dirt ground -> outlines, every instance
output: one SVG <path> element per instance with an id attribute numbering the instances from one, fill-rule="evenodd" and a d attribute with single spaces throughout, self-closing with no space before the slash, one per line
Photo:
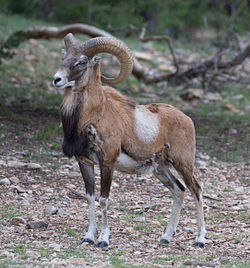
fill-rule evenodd
<path id="1" fill-rule="evenodd" d="M 249 237 L 249 216 L 250 212 L 249 195 L 249 185 L 250 165 L 245 163 L 224 163 L 210 157 L 202 152 L 197 152 L 196 169 L 196 174 L 204 190 L 204 201 L 207 232 L 206 246 L 202 249 L 193 247 L 196 230 L 195 209 L 193 199 L 187 190 L 185 201 L 177 231 L 169 245 L 160 245 L 159 239 L 165 228 L 169 217 L 172 200 L 170 193 L 156 178 L 148 176 L 138 176 L 115 173 L 112 187 L 108 214 L 111 231 L 110 246 L 105 249 L 101 249 L 94 245 L 81 244 L 88 222 L 88 212 L 87 203 L 82 197 L 85 193 L 83 183 L 75 161 L 63 157 L 62 153 L 48 148 L 44 152 L 45 157 L 36 159 L 28 156 L 35 154 L 39 146 L 35 141 L 27 151 L 27 141 L 32 140 L 38 124 L 42 124 L 46 117 L 34 115 L 31 122 L 37 122 L 27 124 L 12 122 L 5 118 L 1 117 L 1 125 L 6 130 L 1 138 L 0 155 L 0 180 L 8 179 L 10 184 L 0 186 L 0 267 L 135 267 L 178 267 L 195 266 L 220 267 L 249 267 L 250 242 Z M 26 224 L 43 221 L 46 226 L 36 229 L 28 229 Z M 99 172 L 96 168 L 96 185 L 97 201 L 99 196 Z M 53 215 L 47 215 L 44 211 L 53 205 L 56 209 Z M 15 135 L 16 127 L 23 131 L 23 135 Z M 96 201 L 98 222 L 100 222 L 100 210 Z"/>

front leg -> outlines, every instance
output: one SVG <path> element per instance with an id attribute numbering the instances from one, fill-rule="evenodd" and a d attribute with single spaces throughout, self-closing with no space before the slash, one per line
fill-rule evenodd
<path id="1" fill-rule="evenodd" d="M 96 224 L 95 211 L 95 181 L 94 166 L 92 165 L 90 166 L 85 164 L 79 160 L 78 161 L 81 173 L 83 177 L 85 184 L 86 192 L 86 196 L 88 201 L 89 209 L 89 225 L 88 230 L 82 243 L 86 242 L 92 244 L 94 243 L 95 236 L 97 228 Z"/>
<path id="2" fill-rule="evenodd" d="M 99 236 L 98 243 L 98 247 L 107 247 L 109 244 L 110 228 L 109 230 L 107 216 L 108 199 L 112 180 L 113 172 L 113 167 L 101 165 L 101 193 L 99 201 L 101 209 L 102 209 L 102 223 L 101 232 Z"/>

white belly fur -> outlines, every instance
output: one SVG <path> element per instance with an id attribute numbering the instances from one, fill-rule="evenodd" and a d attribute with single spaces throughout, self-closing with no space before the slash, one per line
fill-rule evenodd
<path id="1" fill-rule="evenodd" d="M 120 171 L 122 172 L 134 174 L 152 174 L 155 169 L 158 166 L 156 162 L 145 160 L 147 161 L 137 161 L 132 158 L 123 152 L 121 152 L 119 156 L 115 165 L 115 168 Z"/>

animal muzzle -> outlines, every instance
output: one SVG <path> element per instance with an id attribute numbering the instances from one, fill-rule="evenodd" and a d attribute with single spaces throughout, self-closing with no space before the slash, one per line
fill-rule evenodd
<path id="1" fill-rule="evenodd" d="M 54 76 L 53 80 L 52 84 L 53 82 L 53 86 L 58 87 L 63 87 L 67 86 L 68 82 L 67 76 L 65 75 L 66 74 L 60 71 L 58 71 Z"/>

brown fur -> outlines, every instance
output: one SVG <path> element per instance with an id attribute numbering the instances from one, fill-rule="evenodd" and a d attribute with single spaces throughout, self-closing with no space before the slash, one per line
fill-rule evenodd
<path id="1" fill-rule="evenodd" d="M 194 127 L 191 119 L 171 105 L 154 103 L 144 106 L 150 111 L 158 115 L 160 124 L 159 134 L 155 141 L 150 144 L 146 144 L 139 140 L 134 132 L 134 109 L 137 104 L 114 89 L 108 86 L 101 86 L 99 64 L 97 64 L 90 78 L 87 89 L 82 94 L 83 103 L 79 118 L 78 127 L 78 133 L 83 133 L 89 125 L 93 125 L 104 142 L 101 147 L 101 157 L 105 165 L 114 165 L 122 147 L 130 156 L 136 160 L 144 160 L 151 157 L 154 153 L 164 151 L 166 142 L 171 145 L 167 150 L 167 157 L 173 162 L 176 169 L 183 175 L 186 185 L 191 185 L 193 166 L 195 150 L 195 144 Z M 66 90 L 63 102 L 67 103 L 68 94 Z M 80 92 L 82 90 L 79 86 Z"/>

